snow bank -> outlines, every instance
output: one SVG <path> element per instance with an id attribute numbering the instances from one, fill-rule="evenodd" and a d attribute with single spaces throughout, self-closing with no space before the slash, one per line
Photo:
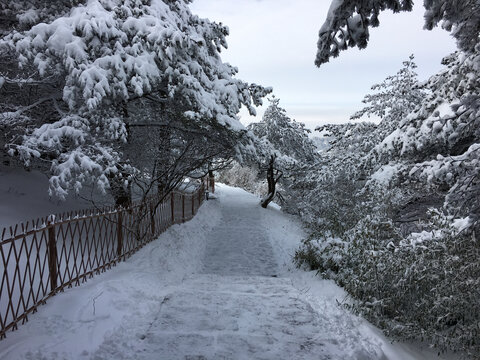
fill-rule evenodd
<path id="1" fill-rule="evenodd" d="M 134 320 L 144 317 L 155 309 L 169 291 L 170 287 L 180 284 L 188 275 L 199 270 L 208 234 L 221 218 L 215 203 L 211 201 L 203 204 L 195 218 L 185 224 L 172 226 L 155 241 L 148 244 L 126 261 L 119 264 L 113 269 L 95 277 L 82 286 L 69 289 L 49 300 L 45 306 L 41 306 L 38 312 L 30 316 L 30 321 L 20 327 L 18 332 L 9 332 L 6 339 L 0 342 L 0 359 L 6 360 L 33 359 L 90 359 L 91 354 L 113 330 L 117 328 L 126 318 Z"/>
<path id="2" fill-rule="evenodd" d="M 276 259 L 280 267 L 281 276 L 289 277 L 293 286 L 301 291 L 314 309 L 319 313 L 325 326 L 325 333 L 331 334 L 328 342 L 335 344 L 342 350 L 338 355 L 348 354 L 348 359 L 371 359 L 375 358 L 393 360 L 431 360 L 454 359 L 453 355 L 438 356 L 437 352 L 430 348 L 425 344 L 418 344 L 398 342 L 392 343 L 392 340 L 386 338 L 379 329 L 370 324 L 364 319 L 349 312 L 340 305 L 350 300 L 347 293 L 331 280 L 325 280 L 316 275 L 316 271 L 307 272 L 296 268 L 293 262 L 294 253 L 300 246 L 302 239 L 306 238 L 306 233 L 301 221 L 297 218 L 281 212 L 279 206 L 274 204 L 264 212 L 264 221 L 269 230 L 270 238 Z M 333 347 L 330 351 L 334 355 L 337 350 Z"/>
<path id="3" fill-rule="evenodd" d="M 58 214 L 63 212 L 84 209 L 93 207 L 91 202 L 78 196 L 70 195 L 63 201 L 48 195 L 49 182 L 47 176 L 37 171 L 28 171 L 18 168 L 5 167 L 0 164 L 0 231 L 5 227 L 13 226 L 18 223 L 27 221 L 47 216 L 51 214 Z M 97 192 L 92 194 L 86 187 L 81 195 L 89 199 L 93 196 L 97 206 L 101 206 L 109 204 L 106 196 L 102 196 Z"/>

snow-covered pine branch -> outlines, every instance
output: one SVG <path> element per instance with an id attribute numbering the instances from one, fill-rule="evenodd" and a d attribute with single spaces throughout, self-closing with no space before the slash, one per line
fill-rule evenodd
<path id="1" fill-rule="evenodd" d="M 227 47 L 228 27 L 194 16 L 188 8 L 189 0 L 171 1 L 153 0 L 147 3 L 139 0 L 128 1 L 108 0 L 75 1 L 67 6 L 63 1 L 50 2 L 38 0 L 33 2 L 21 1 L 15 4 L 1 5 L 0 14 L 7 17 L 18 15 L 2 29 L 0 44 L 1 55 L 13 53 L 18 62 L 12 61 L 0 73 L 3 79 L 3 73 L 14 74 L 18 81 L 18 91 L 23 79 L 33 77 L 36 82 L 55 77 L 57 89 L 62 89 L 63 106 L 56 107 L 55 115 L 47 119 L 30 113 L 32 129 L 25 132 L 23 141 L 9 145 L 28 162 L 31 155 L 50 159 L 53 153 L 52 172 L 62 181 L 52 180 L 51 191 L 61 195 L 70 189 L 74 180 L 76 190 L 84 180 L 78 181 L 71 177 L 82 168 L 70 169 L 71 159 L 85 150 L 85 142 L 90 143 L 89 158 L 102 175 L 112 166 L 95 161 L 107 150 L 113 149 L 118 155 L 126 136 L 123 131 L 109 130 L 112 123 L 107 119 L 118 119 L 117 129 L 125 128 L 125 104 L 150 95 L 182 104 L 182 112 L 178 114 L 183 120 L 199 126 L 211 127 L 212 122 L 233 132 L 244 129 L 236 118 L 241 106 L 246 106 L 251 114 L 255 113 L 254 106 L 262 104 L 262 98 L 272 90 L 254 84 L 249 84 L 235 78 L 238 69 L 221 61 L 220 50 Z M 100 112 L 107 116 L 105 124 L 97 117 Z M 82 121 L 69 121 L 77 116 Z M 98 175 L 102 186 L 105 181 Z"/>
<path id="2" fill-rule="evenodd" d="M 372 1 L 368 0 L 355 1 L 351 0 L 332 0 L 326 19 L 319 32 L 318 48 L 315 63 L 318 66 L 329 61 L 331 57 L 337 57 L 340 51 L 348 49 L 348 47 L 357 47 L 362 49 L 367 46 L 369 38 L 369 27 L 378 27 L 379 23 L 378 17 L 381 11 L 389 9 L 395 12 L 404 11 L 411 11 L 413 4 L 413 0 L 376 0 Z"/>
<path id="3" fill-rule="evenodd" d="M 364 117 L 377 116 L 385 122 L 394 123 L 390 127 L 390 133 L 398 122 L 416 108 L 421 102 L 426 95 L 418 80 L 418 76 L 415 70 L 417 66 L 414 61 L 414 55 L 412 54 L 409 59 L 403 62 L 403 67 L 394 75 L 388 76 L 382 83 L 373 85 L 371 89 L 376 93 L 367 94 L 362 101 L 366 106 L 351 116 L 352 120 Z"/>
<path id="4" fill-rule="evenodd" d="M 403 11 L 412 11 L 413 0 L 332 0 L 326 19 L 319 32 L 318 48 L 315 63 L 318 67 L 329 61 L 331 57 L 337 57 L 341 51 L 352 47 L 365 48 L 369 40 L 369 28 L 379 26 L 379 15 L 382 11 L 390 10 L 396 13 Z M 425 28 L 430 30 L 440 24 L 445 30 L 450 31 L 457 41 L 458 46 L 460 50 L 470 53 L 478 51 L 480 27 L 480 3 L 475 0 L 461 0 L 457 1 L 447 0 L 425 0 L 424 4 L 425 10 Z"/>

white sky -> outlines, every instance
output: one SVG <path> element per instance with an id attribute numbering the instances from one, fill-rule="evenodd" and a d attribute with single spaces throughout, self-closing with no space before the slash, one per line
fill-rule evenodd
<path id="1" fill-rule="evenodd" d="M 410 54 L 414 53 L 420 80 L 426 79 L 441 68 L 440 60 L 455 49 L 454 39 L 445 31 L 438 28 L 432 31 L 423 30 L 423 2 L 419 0 L 412 13 L 393 14 L 389 11 L 380 14 L 380 27 L 370 30 L 370 42 L 366 50 L 349 49 L 319 69 L 314 64 L 318 32 L 325 19 L 331 0 L 195 0 L 191 6 L 192 13 L 228 25 L 231 34 L 227 39 L 230 48 L 223 52 L 222 60 L 240 68 L 238 76 L 242 80 L 273 87 L 275 96 L 280 98 L 280 105 L 285 108 L 289 116 L 304 123 L 311 129 L 322 123 L 348 121 L 350 115 L 362 107 L 361 101 L 372 85 L 381 82 L 386 76 L 396 73 Z M 240 113 L 243 124 L 262 119 L 264 108 L 259 108 L 257 118 L 250 118 L 245 110 Z"/>

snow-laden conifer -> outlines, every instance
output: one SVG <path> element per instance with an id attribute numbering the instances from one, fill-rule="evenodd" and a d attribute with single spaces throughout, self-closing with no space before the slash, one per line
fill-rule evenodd
<path id="1" fill-rule="evenodd" d="M 272 201 L 276 193 L 276 184 L 281 178 L 283 183 L 294 181 L 295 177 L 296 169 L 305 164 L 312 164 L 315 158 L 316 152 L 316 148 L 312 141 L 308 136 L 311 130 L 306 129 L 304 124 L 296 121 L 288 116 L 285 109 L 280 107 L 278 98 L 273 97 L 270 101 L 270 105 L 265 112 L 261 122 L 253 123 L 248 126 L 256 138 L 258 153 L 261 161 L 266 164 L 268 189 L 267 194 L 262 201 L 262 206 L 266 207 L 270 201 Z M 289 195 L 288 191 L 280 198 L 292 206 L 296 205 L 288 200 Z"/>
<path id="2" fill-rule="evenodd" d="M 1 115 L 2 123 L 14 124 L 27 117 L 28 131 L 14 135 L 8 145 L 11 154 L 19 154 L 27 164 L 34 158 L 51 161 L 52 171 L 51 191 L 62 197 L 71 187 L 78 189 L 85 181 L 95 182 L 103 188 L 108 185 L 108 175 L 122 172 L 127 167 L 136 167 L 123 158 L 121 148 L 128 139 L 126 126 L 135 119 L 131 103 L 141 99 L 148 99 L 152 102 L 176 104 L 176 116 L 186 123 L 205 129 L 219 126 L 235 133 L 243 129 L 236 116 L 242 104 L 254 115 L 254 106 L 261 104 L 261 98 L 270 91 L 257 85 L 246 83 L 236 78 L 237 68 L 221 61 L 220 50 L 227 47 L 228 27 L 193 15 L 188 8 L 189 0 L 173 1 L 152 0 L 147 2 L 138 0 L 124 1 L 117 0 L 65 1 L 22 1 L 1 5 L 1 15 L 11 20 L 2 24 L 0 45 L 3 57 L 8 65 L 0 70 L 3 81 L 8 85 L 1 88 L 6 92 L 16 91 L 17 96 L 8 98 L 2 103 Z M 107 161 L 105 153 L 111 154 Z"/>

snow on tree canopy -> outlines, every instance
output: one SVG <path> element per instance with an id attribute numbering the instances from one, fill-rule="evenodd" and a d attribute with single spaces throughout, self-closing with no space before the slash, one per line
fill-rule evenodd
<path id="1" fill-rule="evenodd" d="M 103 189 L 109 186 L 104 173 L 118 171 L 118 163 L 122 157 L 118 144 L 127 142 L 126 117 L 130 123 L 136 121 L 135 114 L 126 114 L 127 105 L 136 100 L 149 97 L 150 101 L 173 107 L 181 121 L 209 129 L 215 125 L 236 133 L 244 129 L 236 116 L 243 104 L 252 115 L 271 89 L 247 83 L 235 78 L 238 69 L 221 61 L 220 50 L 227 47 L 228 27 L 191 14 L 188 5 L 190 0 L 169 1 L 165 0 L 117 0 L 27 1 L 19 0 L 19 3 L 0 4 L 0 14 L 10 21 L 0 25 L 0 55 L 11 62 L 0 70 L 0 80 L 9 84 L 37 84 L 44 93 L 33 104 L 28 97 L 3 101 L 0 114 L 7 108 L 10 123 L 19 123 L 14 117 L 28 119 L 28 130 L 23 129 L 22 142 L 6 144 L 10 154 L 16 154 L 29 165 L 32 157 L 40 157 L 52 163 L 51 192 L 64 196 L 69 189 L 79 190 L 82 183 L 95 182 Z M 48 112 L 42 115 L 46 107 Z"/>
<path id="2" fill-rule="evenodd" d="M 315 63 L 318 66 L 329 61 L 331 57 L 337 57 L 340 51 L 356 46 L 360 49 L 366 48 L 369 38 L 369 28 L 379 26 L 379 13 L 385 10 L 390 10 L 396 13 L 402 11 L 412 11 L 413 0 L 332 0 L 326 19 L 319 32 L 318 48 Z M 453 1 L 449 0 L 424 0 L 424 6 L 426 10 L 424 16 L 426 29 L 430 30 L 440 23 L 445 30 L 450 31 L 457 41 L 459 49 L 468 52 L 478 51 L 480 28 L 480 2 L 468 0 Z"/>
<path id="3" fill-rule="evenodd" d="M 366 47 L 369 39 L 369 26 L 375 27 L 379 25 L 378 16 L 380 12 L 386 9 L 390 9 L 395 12 L 402 11 L 410 11 L 414 2 L 410 0 L 377 0 L 373 1 L 369 0 L 356 1 L 348 0 L 332 0 L 325 22 L 319 32 L 318 50 L 315 62 L 317 66 L 329 61 L 331 56 L 337 57 L 340 51 L 348 48 L 356 46 L 361 49 Z"/>
<path id="4" fill-rule="evenodd" d="M 23 32 L 13 32 L 3 40 L 3 44 L 11 45 L 21 55 L 20 61 L 23 65 L 32 60 L 43 77 L 61 71 L 65 72 L 65 86 L 63 90 L 63 99 L 71 109 L 86 108 L 90 111 L 109 101 L 117 102 L 160 90 L 172 98 L 179 91 L 192 108 L 185 116 L 194 119 L 205 117 L 214 118 L 222 125 L 238 128 L 237 114 L 241 105 L 245 105 L 251 113 L 255 113 L 253 106 L 261 104 L 261 98 L 268 90 L 245 83 L 232 77 L 237 73 L 237 69 L 221 61 L 219 54 L 222 47 L 227 48 L 225 37 L 228 33 L 228 28 L 191 14 L 186 0 L 173 2 L 157 0 L 148 1 L 90 0 L 86 4 L 75 7 L 66 15 L 58 18 L 49 23 L 40 23 Z"/>
<path id="5" fill-rule="evenodd" d="M 273 96 L 265 113 L 261 122 L 250 124 L 248 127 L 259 140 L 257 147 L 259 152 L 268 159 L 273 153 L 277 158 L 277 162 L 288 164 L 292 164 L 298 162 L 312 162 L 316 153 L 316 148 L 312 141 L 308 136 L 311 130 L 306 129 L 304 124 L 296 121 L 287 116 L 286 110 L 279 105 L 280 100 Z"/>

